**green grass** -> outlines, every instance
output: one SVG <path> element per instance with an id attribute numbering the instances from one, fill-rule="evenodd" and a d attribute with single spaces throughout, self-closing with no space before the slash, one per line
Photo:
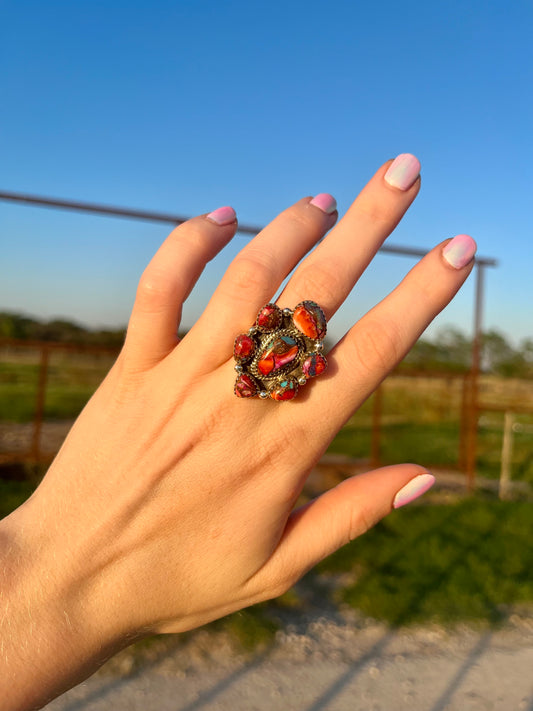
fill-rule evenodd
<path id="1" fill-rule="evenodd" d="M 480 500 L 472 498 L 453 505 L 428 505 L 395 512 L 364 536 L 339 551 L 320 565 L 318 570 L 322 575 L 351 572 L 356 582 L 336 591 L 336 598 L 372 617 L 385 620 L 392 625 L 407 625 L 432 621 L 446 623 L 464 621 L 482 621 L 494 624 L 502 620 L 510 606 L 523 603 L 533 603 L 533 550 L 531 546 L 532 504 Z"/>
<path id="2" fill-rule="evenodd" d="M 10 513 L 21 504 L 33 493 L 34 485 L 27 480 L 19 481 L 5 480 L 0 478 L 0 518 L 4 517 Z"/>
<path id="3" fill-rule="evenodd" d="M 448 416 L 440 419 L 425 410 L 422 402 L 418 407 L 407 408 L 403 413 L 385 410 L 381 425 L 380 460 L 382 464 L 388 464 L 413 461 L 429 467 L 458 468 L 460 433 L 460 420 Z M 339 433 L 328 449 L 329 453 L 342 454 L 355 459 L 364 459 L 370 456 L 372 431 L 371 403 L 367 403 L 351 419 Z M 480 475 L 489 478 L 499 478 L 503 432 L 503 414 L 492 414 L 485 424 L 478 428 L 477 468 Z M 526 432 L 516 432 L 513 436 L 512 480 L 525 481 L 533 485 L 533 434 Z M 527 426 L 533 426 L 533 415 L 520 415 L 516 421 Z"/>
<path id="4" fill-rule="evenodd" d="M 458 423 L 403 423 L 383 424 L 381 439 L 381 460 L 383 464 L 411 461 L 442 466 L 456 466 L 459 443 L 459 434 Z M 370 424 L 359 426 L 354 422 L 345 427 L 337 436 L 328 450 L 333 453 L 344 454 L 353 458 L 363 458 L 369 454 L 372 428 Z"/>
<path id="5" fill-rule="evenodd" d="M 85 356 L 78 354 L 73 355 L 58 353 L 53 356 L 49 366 L 44 411 L 45 420 L 67 420 L 76 418 L 99 385 L 109 368 L 112 360 L 109 356 Z M 39 364 L 33 363 L 0 362 L 0 421 L 15 422 L 30 422 L 35 415 L 39 372 Z"/>

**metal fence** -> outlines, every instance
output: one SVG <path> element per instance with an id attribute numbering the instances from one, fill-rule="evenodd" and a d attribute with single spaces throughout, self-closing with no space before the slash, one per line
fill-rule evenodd
<path id="1" fill-rule="evenodd" d="M 533 383 L 484 376 L 475 370 L 459 373 L 399 369 L 390 375 L 349 423 L 342 435 L 354 457 L 375 467 L 388 462 L 414 459 L 433 469 L 443 468 L 462 473 L 467 488 L 474 489 L 477 470 L 502 466 L 502 479 L 511 479 L 513 437 L 525 435 L 532 443 L 529 451 L 522 442 L 523 457 L 533 456 L 533 437 L 528 433 L 533 425 Z M 4 339 L 0 341 L 0 465 L 19 464 L 44 465 L 53 459 L 73 422 L 116 358 L 119 349 L 63 343 L 19 341 Z M 489 459 L 485 450 L 489 439 L 491 450 Z"/>

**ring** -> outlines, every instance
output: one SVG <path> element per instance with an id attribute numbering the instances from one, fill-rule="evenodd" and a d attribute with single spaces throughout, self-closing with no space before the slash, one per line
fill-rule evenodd
<path id="1" fill-rule="evenodd" d="M 312 301 L 301 301 L 294 309 L 280 309 L 276 304 L 268 303 L 260 309 L 254 324 L 247 333 L 242 333 L 237 336 L 234 343 L 235 370 L 238 374 L 234 387 L 234 394 L 240 398 L 250 398 L 258 396 L 263 399 L 270 398 L 277 401 L 289 401 L 297 395 L 300 386 L 306 384 L 308 380 L 323 373 L 327 366 L 327 361 L 322 352 L 324 339 L 327 329 L 326 317 L 319 305 Z"/>

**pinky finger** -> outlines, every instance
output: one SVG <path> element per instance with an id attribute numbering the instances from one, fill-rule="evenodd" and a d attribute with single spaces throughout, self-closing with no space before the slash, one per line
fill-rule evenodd
<path id="1" fill-rule="evenodd" d="M 168 355 L 178 343 L 178 331 L 183 303 L 199 278 L 205 266 L 234 236 L 237 226 L 235 211 L 229 207 L 223 207 L 207 215 L 194 218 L 177 227 L 163 243 L 145 270 L 141 278 L 128 328 L 124 354 L 125 361 L 132 370 L 143 370 L 151 367 Z"/>
<path id="2" fill-rule="evenodd" d="M 326 557 L 368 530 L 395 508 L 399 508 L 426 492 L 435 483 L 435 478 L 423 467 L 413 464 L 400 464 L 386 467 L 350 478 L 320 496 L 291 514 L 283 536 L 272 558 L 260 571 L 255 582 L 275 596 L 284 592 L 310 569 Z"/>

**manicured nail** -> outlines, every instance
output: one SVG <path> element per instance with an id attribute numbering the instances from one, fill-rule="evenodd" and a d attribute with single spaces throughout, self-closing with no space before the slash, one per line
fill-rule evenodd
<path id="1" fill-rule="evenodd" d="M 393 502 L 393 507 L 396 509 L 401 507 L 411 502 L 429 490 L 435 482 L 435 477 L 429 473 L 425 473 L 414 478 L 399 491 L 396 495 Z"/>
<path id="2" fill-rule="evenodd" d="M 397 156 L 388 169 L 384 177 L 386 182 L 390 185 L 404 191 L 408 189 L 414 184 L 420 173 L 420 161 L 412 154 L 405 153 Z"/>
<path id="3" fill-rule="evenodd" d="M 475 241 L 468 235 L 461 234 L 456 236 L 449 242 L 445 246 L 442 251 L 443 256 L 450 265 L 456 269 L 462 268 L 471 262 L 476 252 L 477 246 Z"/>
<path id="4" fill-rule="evenodd" d="M 217 209 L 207 215 L 206 218 L 212 222 L 216 224 L 221 226 L 230 224 L 236 221 L 236 212 L 232 207 L 228 206 L 224 206 Z"/>
<path id="5" fill-rule="evenodd" d="M 337 203 L 335 199 L 332 195 L 326 193 L 322 193 L 317 195 L 311 200 L 309 204 L 314 205 L 327 214 L 331 214 L 335 212 L 337 208 Z"/>

